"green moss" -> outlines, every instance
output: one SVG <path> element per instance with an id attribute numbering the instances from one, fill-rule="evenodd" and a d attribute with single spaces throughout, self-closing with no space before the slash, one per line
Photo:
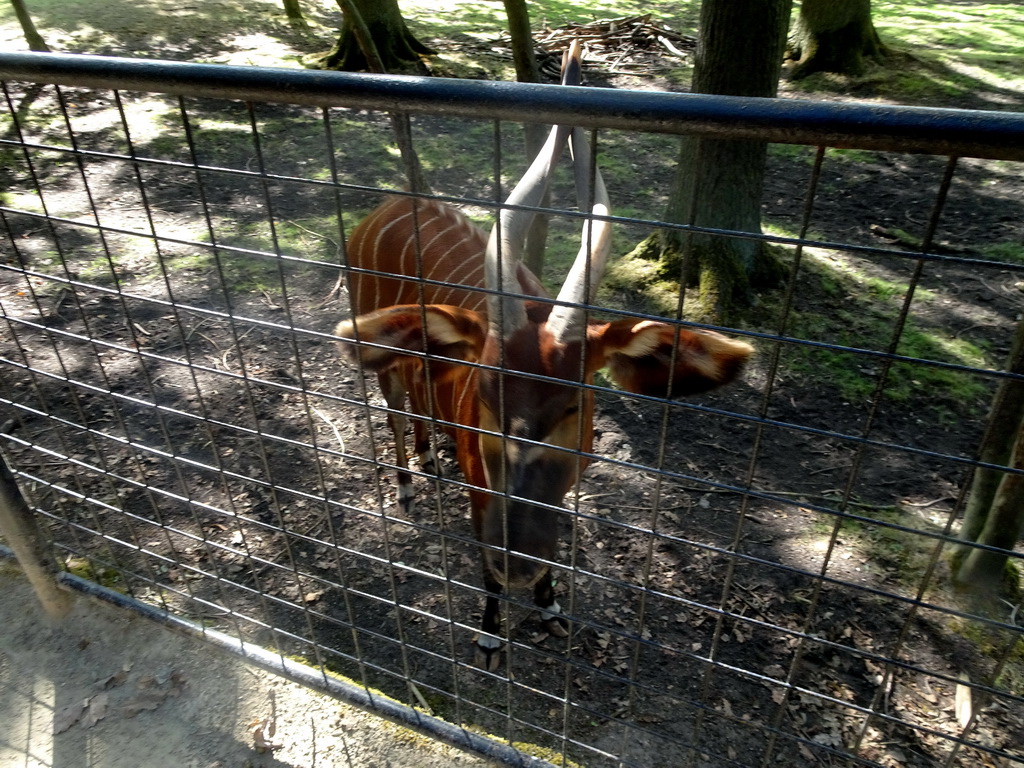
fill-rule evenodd
<path id="1" fill-rule="evenodd" d="M 345 665 L 341 661 L 326 660 L 322 668 L 319 663 L 302 655 L 291 654 L 285 656 L 291 661 L 319 671 L 323 669 L 330 677 L 360 689 L 369 691 L 372 695 L 405 706 L 406 702 L 401 702 L 383 692 L 350 677 L 342 671 Z M 580 764 L 563 757 L 562 752 L 528 742 L 513 742 L 511 746 L 523 753 L 568 768 L 583 768 Z M 444 719 L 445 713 L 450 711 L 449 700 L 442 695 L 422 692 L 432 710 L 424 713 Z M 385 723 L 384 727 L 392 728 L 396 738 L 415 744 L 429 744 L 434 742 L 429 738 L 395 724 Z M 468 730 L 501 743 L 505 740 L 495 736 L 479 726 L 470 724 L 462 724 Z M 415 706 L 418 711 L 425 712 L 421 706 Z"/>
<path id="2" fill-rule="evenodd" d="M 1016 696 L 1024 696 L 1024 638 L 990 625 L 964 619 L 957 619 L 950 622 L 951 629 L 966 639 L 980 653 L 997 663 L 1005 659 L 999 674 L 991 684 L 995 687 Z"/>
<path id="3" fill-rule="evenodd" d="M 562 752 L 527 742 L 512 742 L 510 746 L 525 754 L 543 760 L 562 768 L 584 768 L 581 764 L 565 756 Z M 504 742 L 503 738 L 496 736 L 477 726 L 469 725 L 466 729 L 477 734 L 499 742 Z"/>
<path id="4" fill-rule="evenodd" d="M 666 278 L 663 265 L 659 259 L 660 245 L 655 234 L 641 242 L 632 252 L 611 262 L 606 271 L 601 291 L 619 300 L 614 304 L 668 316 L 674 316 L 678 307 L 679 287 L 677 282 Z"/>
<path id="5" fill-rule="evenodd" d="M 1017 241 L 1009 241 L 983 247 L 980 252 L 984 258 L 1010 263 L 1019 264 L 1024 264 L 1024 243 Z"/>
<path id="6" fill-rule="evenodd" d="M 64 570 L 78 577 L 123 594 L 127 593 L 126 586 L 120 572 L 114 568 L 95 564 L 91 559 L 71 556 L 67 558 L 63 564 Z"/>

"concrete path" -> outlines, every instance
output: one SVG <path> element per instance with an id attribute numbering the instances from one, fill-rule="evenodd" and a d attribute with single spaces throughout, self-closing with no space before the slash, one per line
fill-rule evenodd
<path id="1" fill-rule="evenodd" d="M 73 612 L 58 624 L 46 618 L 19 570 L 0 560 L 0 768 L 325 768 L 485 768 L 493 763 L 449 747 L 246 664 L 243 660 L 155 623 L 84 596 L 76 596 Z M 258 748 L 260 741 L 276 744 L 276 749 Z M 276 712 L 274 733 L 267 727 Z"/>

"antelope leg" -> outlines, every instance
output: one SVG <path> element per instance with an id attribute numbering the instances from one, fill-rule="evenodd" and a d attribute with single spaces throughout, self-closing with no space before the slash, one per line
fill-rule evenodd
<path id="1" fill-rule="evenodd" d="M 555 596 L 553 586 L 551 574 L 549 570 L 534 588 L 534 601 L 540 610 L 540 617 L 545 630 L 554 637 L 568 637 L 568 621 L 561 615 L 562 610 Z"/>
<path id="2" fill-rule="evenodd" d="M 500 583 L 485 571 L 484 581 L 488 594 L 486 598 L 484 614 L 480 632 L 475 639 L 474 648 L 474 662 L 476 666 L 491 672 L 497 671 L 500 665 L 502 646 L 498 596 L 502 589 Z"/>
<path id="3" fill-rule="evenodd" d="M 405 437 L 405 432 L 408 420 L 405 414 L 406 391 L 397 374 L 389 371 L 378 375 L 380 386 L 389 410 L 387 420 L 394 438 L 397 487 L 398 509 L 401 514 L 407 517 L 412 517 L 414 510 L 414 493 L 412 477 L 408 471 L 408 461 Z"/>

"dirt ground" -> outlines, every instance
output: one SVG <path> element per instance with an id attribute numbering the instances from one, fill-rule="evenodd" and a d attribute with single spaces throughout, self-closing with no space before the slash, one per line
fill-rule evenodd
<path id="1" fill-rule="evenodd" d="M 65 421 L 65 433 L 34 411 L 11 409 L 11 456 L 32 477 L 33 502 L 55 512 L 48 524 L 70 568 L 286 654 L 314 659 L 327 648 L 331 668 L 402 698 L 409 678 L 438 715 L 520 741 L 563 747 L 562 732 L 634 765 L 669 766 L 698 724 L 709 752 L 742 765 L 759 763 L 770 728 L 784 733 L 791 765 L 846 765 L 842 746 L 862 737 L 861 757 L 892 767 L 940 765 L 958 733 L 958 680 L 963 673 L 1006 695 L 981 710 L 971 739 L 1018 755 L 1024 747 L 1020 677 L 1005 677 L 1004 634 L 977 630 L 948 614 L 963 607 L 945 584 L 945 558 L 932 556 L 967 476 L 961 460 L 975 455 L 992 386 L 991 378 L 930 378 L 931 366 L 898 364 L 890 374 L 874 353 L 886 349 L 912 279 L 916 288 L 901 354 L 982 369 L 1001 365 L 1024 302 L 1020 269 L 997 260 L 1024 239 L 1024 178 L 1014 164 L 961 160 L 936 235 L 948 260 L 917 264 L 905 235 L 921 237 L 942 178 L 945 159 L 886 153 L 829 152 L 810 223 L 810 238 L 842 246 L 806 248 L 786 333 L 801 339 L 867 349 L 857 354 L 782 343 L 778 369 L 767 337 L 742 381 L 687 410 L 602 392 L 595 424 L 595 461 L 567 505 L 559 592 L 579 623 L 569 643 L 544 635 L 528 603 L 512 604 L 507 628 L 516 645 L 502 685 L 465 663 L 480 609 L 479 562 L 469 537 L 468 506 L 450 447 L 442 446 L 443 482 L 417 476 L 418 515 L 395 516 L 389 440 L 377 390 L 338 359 L 329 331 L 348 312 L 345 294 L 330 293 L 337 279 L 337 201 L 312 185 L 281 183 L 266 190 L 242 175 L 255 167 L 247 116 L 236 104 L 191 104 L 202 162 L 241 173 L 209 177 L 202 191 L 188 170 L 163 165 L 136 178 L 126 165 L 99 158 L 87 165 L 91 201 L 71 164 L 43 151 L 36 158 L 52 214 L 82 217 L 94 202 L 106 224 L 145 233 L 149 214 L 165 242 L 156 254 L 149 240 L 111 234 L 112 259 L 92 233 L 71 227 L 53 234 L 28 217 L 9 219 L 18 257 L 45 276 L 62 275 L 55 242 L 67 237 L 70 268 L 87 285 L 72 292 L 5 272 L 0 288 L 5 313 L 26 324 L 0 340 L 4 355 L 46 375 L 12 375 L 7 396 Z M 72 705 L 132 662 L 128 677 L 108 694 L 130 700 L 143 676 L 182 690 L 134 718 L 108 716 L 88 729 L 79 721 L 51 742 L 53 751 L 188 704 L 177 743 L 193 761 L 224 747 L 224 767 L 268 765 L 385 764 L 350 755 L 349 730 L 372 722 L 350 714 L 317 717 L 317 732 L 304 731 L 314 705 L 344 709 L 225 661 L 223 690 L 199 691 L 211 660 L 164 646 L 181 639 L 88 603 L 112 651 L 36 623 L 9 627 L 12 670 L 29 661 L 23 632 L 34 631 L 97 662 L 66 695 Z M 179 58 L 247 64 L 311 51 L 267 3 L 231 36 L 192 35 L 186 8 L 155 2 L 174 21 L 162 45 Z M 456 197 L 485 197 L 489 127 L 425 117 L 415 124 L 437 191 Z M 663 209 L 676 147 L 668 138 L 609 135 L 601 147 L 616 172 L 614 210 L 654 217 Z M 259 106 L 256 118 L 271 173 L 327 179 L 318 114 L 285 106 Z M 384 188 L 399 182 L 395 159 L 380 148 L 389 128 L 381 116 L 340 112 L 334 125 L 343 182 Z M 773 146 L 765 190 L 765 222 L 784 234 L 799 230 L 813 150 Z M 187 163 L 173 102 L 132 95 L 125 110 L 140 152 Z M 109 93 L 79 92 L 68 106 L 84 147 L 100 153 L 124 150 Z M 144 54 L 153 41 L 140 10 L 126 8 L 122 36 L 107 26 L 57 40 L 107 54 Z M 64 129 L 55 97 L 15 91 L 36 139 L 60 143 Z M 248 723 L 265 716 L 268 691 L 277 691 L 283 746 L 272 758 L 252 754 Z M 754 306 L 741 331 L 772 336 L 779 328 L 780 291 Z M 198 245 L 210 223 L 221 245 L 289 256 L 288 263 L 228 253 L 218 264 Z M 154 660 L 120 652 L 126 622 L 161 649 Z M 360 188 L 340 195 L 347 226 L 374 204 Z M 28 172 L 12 162 L 9 194 L 31 208 Z M 47 681 L 77 673 L 58 650 L 42 657 Z M 641 299 L 621 281 L 603 299 L 634 311 Z M 885 700 L 885 715 L 863 733 L 856 712 Z M 617 234 L 621 252 L 650 232 L 635 225 Z M 971 768 L 993 764 L 967 747 L 956 759 Z M 894 653 L 902 664 L 889 678 L 881 661 Z M 235 714 L 211 732 L 209 712 Z M 19 735 L 22 753 L 46 749 Z M 893 249 L 886 257 L 858 252 L 861 247 Z M 784 699 L 780 679 L 801 688 Z"/>
<path id="2" fill-rule="evenodd" d="M 252 666 L 231 654 L 213 652 L 208 645 L 92 598 L 76 595 L 71 613 L 59 622 L 47 618 L 19 570 L 0 560 L 0 722 L 4 723 L 0 744 L 0 766 L 7 768 L 126 768 L 161 765 L 185 768 L 329 768 L 375 766 L 395 768 L 482 768 L 494 763 L 449 747 Z M 273 736 L 264 724 L 274 722 Z"/>

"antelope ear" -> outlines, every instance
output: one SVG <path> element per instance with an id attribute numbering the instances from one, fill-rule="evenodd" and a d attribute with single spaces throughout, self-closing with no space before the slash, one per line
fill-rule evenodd
<path id="1" fill-rule="evenodd" d="M 402 352 L 416 352 L 473 362 L 479 359 L 486 335 L 486 322 L 479 313 L 448 305 L 414 305 L 393 306 L 362 315 L 339 323 L 335 330 L 342 353 L 349 359 L 377 372 L 383 372 L 402 363 L 415 360 Z"/>
<path id="2" fill-rule="evenodd" d="M 638 321 L 626 319 L 610 323 L 601 333 L 609 374 L 618 385 L 629 391 L 650 396 L 675 398 L 700 393 L 733 381 L 740 373 L 754 349 L 748 344 L 710 331 L 693 331 L 654 321 Z M 673 344 L 677 350 L 673 362 Z"/>

